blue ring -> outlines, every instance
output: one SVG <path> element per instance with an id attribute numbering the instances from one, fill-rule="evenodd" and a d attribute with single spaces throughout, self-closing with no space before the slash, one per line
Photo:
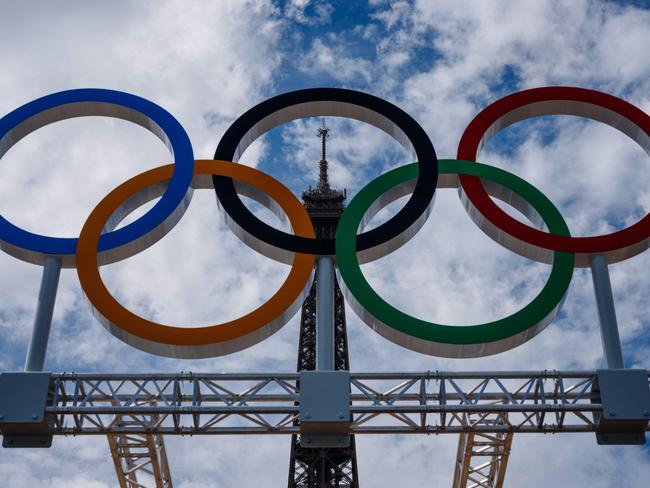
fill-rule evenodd
<path id="1" fill-rule="evenodd" d="M 16 109 L 0 119 L 0 158 L 16 143 L 26 135 L 43 126 L 56 121 L 87 115 L 98 115 L 124 119 L 135 123 L 151 131 L 167 145 L 173 155 L 175 166 L 172 178 L 160 200 L 148 211 L 135 221 L 121 228 L 101 235 L 98 252 L 107 251 L 132 242 L 146 235 L 172 215 L 188 194 L 193 175 L 194 157 L 189 137 L 178 121 L 168 112 L 161 107 L 143 98 L 123 92 L 113 90 L 89 88 L 69 90 L 48 95 L 32 101 Z M 40 262 L 44 255 L 75 255 L 78 238 L 50 237 L 32 233 L 17 227 L 0 215 L 0 242 L 36 256 L 16 256 L 31 262 Z M 25 122 L 40 115 L 44 117 L 42 121 L 32 120 L 38 127 L 20 126 Z M 43 113 L 50 110 L 59 111 L 51 116 Z"/>

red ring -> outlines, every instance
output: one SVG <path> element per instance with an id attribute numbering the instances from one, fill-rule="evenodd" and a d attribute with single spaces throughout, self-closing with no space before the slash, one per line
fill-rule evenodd
<path id="1" fill-rule="evenodd" d="M 500 130 L 515 122 L 539 115 L 577 115 L 605 123 L 623 132 L 642 146 L 646 152 L 650 152 L 650 116 L 633 105 L 614 96 L 592 90 L 573 87 L 541 87 L 518 92 L 498 100 L 481 111 L 467 126 L 458 146 L 457 159 L 476 161 L 478 153 L 483 145 Z M 626 228 L 609 234 L 591 237 L 570 237 L 551 234 L 529 226 L 511 217 L 497 206 L 488 195 L 478 177 L 460 174 L 460 183 L 465 194 L 474 207 L 490 222 L 509 235 L 531 245 L 538 250 L 559 251 L 576 253 L 583 266 L 588 266 L 588 256 L 603 253 L 609 263 L 626 259 L 641 252 L 649 247 L 650 229 L 650 214 L 646 214 L 640 221 Z M 526 252 L 527 257 L 534 257 Z"/>

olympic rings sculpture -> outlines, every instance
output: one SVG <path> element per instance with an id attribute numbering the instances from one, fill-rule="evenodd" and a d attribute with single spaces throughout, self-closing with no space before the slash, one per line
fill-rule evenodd
<path id="1" fill-rule="evenodd" d="M 171 357 L 196 358 L 227 354 L 249 347 L 277 331 L 298 311 L 310 288 L 316 255 L 335 256 L 339 281 L 349 303 L 364 322 L 386 338 L 412 350 L 444 357 L 479 357 L 512 349 L 535 336 L 554 319 L 565 297 L 575 266 L 588 266 L 590 256 L 603 255 L 609 263 L 627 259 L 650 247 L 650 213 L 628 228 L 607 235 L 591 237 L 572 237 L 562 215 L 549 199 L 529 183 L 508 172 L 475 161 L 482 146 L 500 130 L 520 120 L 541 115 L 577 115 L 605 123 L 625 133 L 650 154 L 650 116 L 627 102 L 594 90 L 571 87 L 544 87 L 516 92 L 489 105 L 469 123 L 459 143 L 456 159 L 439 160 L 426 132 L 410 115 L 385 100 L 353 90 L 326 88 L 300 90 L 270 98 L 249 110 L 232 124 L 218 144 L 213 160 L 195 160 L 187 133 L 171 114 L 148 100 L 122 92 L 102 89 L 80 89 L 54 93 L 28 103 L 0 118 L 0 158 L 24 136 L 45 125 L 68 118 L 93 115 L 121 118 L 147 128 L 168 146 L 175 162 L 141 173 L 114 189 L 91 211 L 78 238 L 49 237 L 22 230 L 0 215 L 0 249 L 22 260 L 42 265 L 49 256 L 59 258 L 63 267 L 76 268 L 81 285 L 97 319 L 117 338 L 144 351 Z M 292 265 L 288 276 L 278 291 L 264 304 L 239 319 L 206 327 L 188 328 L 155 323 L 126 310 L 106 289 L 99 272 L 99 266 L 131 257 L 159 240 L 178 222 L 189 204 L 194 189 L 214 189 L 229 226 L 243 242 L 269 258 Z M 488 236 L 515 253 L 553 266 L 546 285 L 530 303 L 508 317 L 488 323 L 463 326 L 436 324 L 407 315 L 382 299 L 365 280 L 359 264 L 381 258 L 403 245 L 417 233 L 430 213 L 437 188 L 456 188 L 470 217 Z M 287 121 L 315 115 L 341 116 L 363 121 L 383 130 L 414 154 L 416 163 L 400 167 L 376 178 L 359 191 L 344 211 L 334 239 L 316 239 L 309 215 L 294 194 L 271 176 L 235 162 L 252 142 L 267 131 Z M 238 195 L 254 199 L 291 224 L 292 233 L 281 232 L 256 218 L 244 205 Z M 363 228 L 373 215 L 397 198 L 411 195 L 403 208 L 382 225 L 363 233 Z M 142 216 L 122 228 L 116 226 L 140 205 L 159 197 L 158 202 Z M 527 226 L 501 210 L 490 197 L 504 201 L 524 214 L 532 224 Z"/>

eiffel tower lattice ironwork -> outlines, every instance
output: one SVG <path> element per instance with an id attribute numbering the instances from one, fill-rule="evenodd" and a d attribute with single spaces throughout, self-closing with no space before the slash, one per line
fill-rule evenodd
<path id="1" fill-rule="evenodd" d="M 349 447 L 333 448 L 311 448 L 301 447 L 299 435 L 292 435 L 291 448 L 288 488 L 336 488 L 350 487 L 359 488 L 355 441 L 352 435 Z M 328 174 L 328 163 L 326 157 L 326 142 L 329 132 L 323 121 L 323 126 L 317 133 L 321 139 L 321 159 L 319 163 L 319 181 L 316 188 L 310 188 L 302 194 L 304 205 L 310 215 L 317 236 L 323 238 L 334 238 L 338 221 L 342 213 L 346 193 L 334 189 L 329 185 Z M 297 370 L 314 370 L 316 366 L 316 277 L 309 294 L 302 306 Z M 335 355 L 334 362 L 336 370 L 349 370 L 349 361 L 344 302 L 340 288 L 335 284 Z"/>

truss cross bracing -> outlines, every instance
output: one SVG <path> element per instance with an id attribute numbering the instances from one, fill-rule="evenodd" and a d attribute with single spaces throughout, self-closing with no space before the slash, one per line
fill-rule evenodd
<path id="1" fill-rule="evenodd" d="M 597 376 L 593 371 L 574 372 L 542 371 L 538 372 L 487 372 L 465 373 L 429 372 L 419 373 L 351 373 L 351 434 L 394 434 L 525 433 L 595 432 L 594 415 L 602 414 L 603 409 L 592 389 Z M 87 435 L 111 433 L 189 435 L 266 434 L 299 434 L 299 393 L 298 374 L 201 374 L 185 373 L 164 375 L 156 374 L 63 374 L 52 374 L 52 403 L 45 410 L 53 419 L 53 435 Z M 500 422 L 486 422 L 490 416 L 499 416 Z"/>
<path id="2" fill-rule="evenodd" d="M 483 433 L 475 432 L 465 432 L 460 434 L 454 475 L 453 488 L 502 488 L 505 477 L 513 436 L 512 432 Z M 480 422 L 485 425 L 493 423 L 502 424 L 506 421 L 501 414 L 485 416 Z M 469 418 L 467 422 L 473 422 Z"/>
<path id="3" fill-rule="evenodd" d="M 140 433 L 108 433 L 108 438 L 111 454 L 115 467 L 120 488 L 172 488 L 172 482 L 162 434 Z"/>
<path id="4" fill-rule="evenodd" d="M 170 472 L 166 449 L 163 435 L 158 433 L 120 433 L 108 432 L 107 437 L 120 488 L 172 488 L 173 484 Z M 133 425 L 134 420 L 127 416 L 118 419 L 118 425 L 124 426 Z M 115 398 L 112 405 L 119 405 Z"/>

